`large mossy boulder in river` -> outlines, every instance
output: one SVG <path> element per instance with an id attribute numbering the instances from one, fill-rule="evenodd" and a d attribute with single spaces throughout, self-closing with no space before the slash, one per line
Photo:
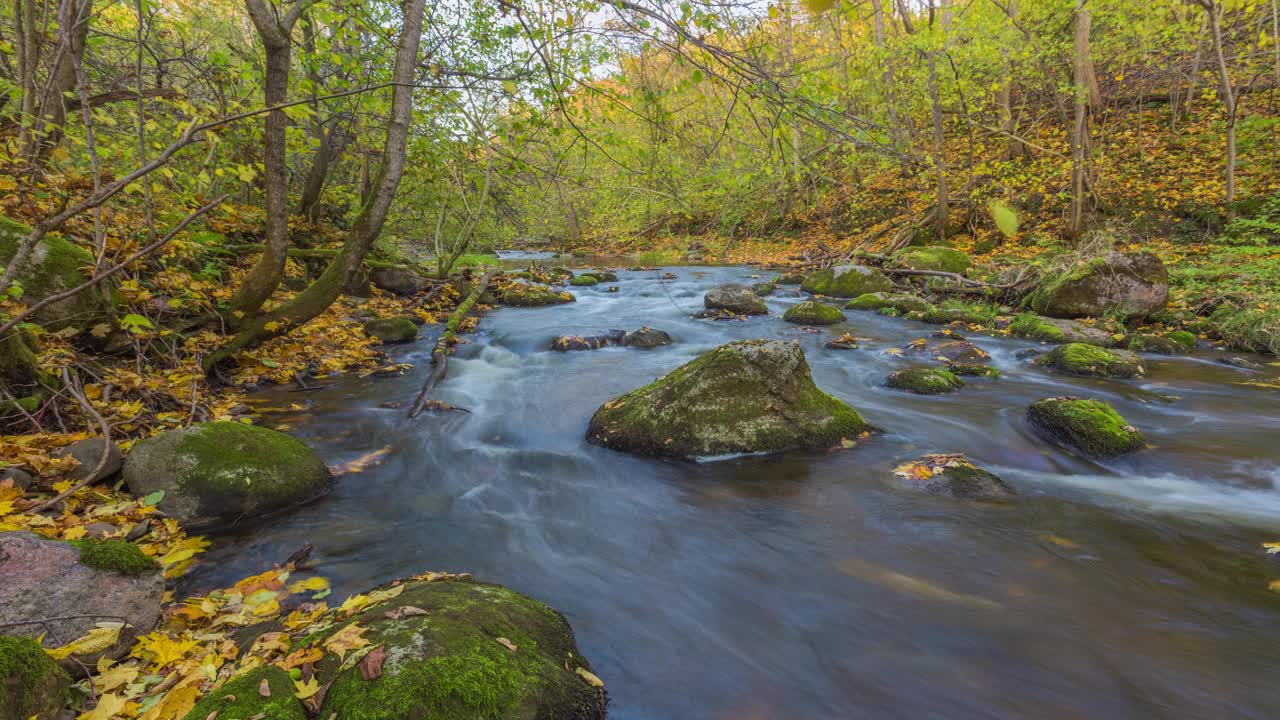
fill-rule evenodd
<path id="1" fill-rule="evenodd" d="M 128 541 L 83 539 L 72 542 L 52 540 L 27 532 L 0 532 L 0 621 L 5 633 L 33 637 L 48 634 L 52 647 L 68 643 L 87 635 L 99 621 L 126 621 L 129 627 L 115 643 L 86 656 L 76 656 L 66 661 L 72 668 L 74 660 L 91 666 L 103 655 L 119 658 L 131 645 L 136 633 L 147 633 L 160 618 L 165 585 L 159 564 Z"/>
<path id="2" fill-rule="evenodd" d="M 1031 308 L 1044 315 L 1063 318 L 1100 317 L 1106 314 L 1116 314 L 1133 319 L 1141 319 L 1166 307 L 1169 291 L 1167 270 L 1158 256 L 1149 252 L 1121 253 L 1117 252 L 1078 263 L 1058 274 L 1047 278 L 1028 299 Z"/>
<path id="3" fill-rule="evenodd" d="M 802 283 L 802 289 L 811 293 L 843 298 L 853 298 L 867 293 L 886 292 L 892 290 L 892 283 L 887 276 L 875 269 L 859 265 L 841 265 L 828 268 L 808 275 Z"/>
<path id="4" fill-rule="evenodd" d="M 1058 440 L 1074 447 L 1084 454 L 1093 457 L 1110 457 L 1136 450 L 1144 446 L 1143 434 L 1128 423 L 1111 406 L 1104 402 L 1073 397 L 1059 397 L 1040 400 L 1029 406 L 1026 418 L 1036 429 Z"/>
<path id="5" fill-rule="evenodd" d="M 89 278 L 88 271 L 95 265 L 95 259 L 92 253 L 61 236 L 48 235 L 37 244 L 16 280 L 22 287 L 22 302 L 30 304 L 79 286 Z M 87 291 L 52 303 L 39 310 L 31 319 L 48 330 L 55 331 L 69 327 L 86 328 L 111 319 L 111 306 L 100 291 Z M 8 264 L 13 258 L 22 239 L 31 232 L 31 228 L 4 217 L 0 217 L 0 267 Z"/>
<path id="6" fill-rule="evenodd" d="M 766 304 L 759 298 L 754 288 L 745 285 L 731 283 L 717 286 L 708 291 L 704 297 L 704 307 L 710 310 L 727 310 L 738 315 L 759 315 L 769 313 Z"/>
<path id="7" fill-rule="evenodd" d="M 589 440 L 614 449 L 650 455 L 690 458 L 749 452 L 776 452 L 796 449 L 829 447 L 843 438 L 851 438 L 868 428 L 859 414 L 842 401 L 823 392 L 813 382 L 805 356 L 797 342 L 748 340 L 729 343 L 714 349 L 648 385 L 606 402 L 592 417 L 588 432 Z"/>
<path id="8" fill-rule="evenodd" d="M 954 248 L 938 246 L 919 246 L 906 248 L 894 256 L 897 260 L 910 269 L 956 273 L 962 273 L 970 267 L 971 261 L 967 254 Z"/>
<path id="9" fill-rule="evenodd" d="M 378 674 L 368 673 L 359 663 L 340 670 L 341 660 L 331 653 L 316 666 L 321 683 L 330 683 L 317 717 L 347 720 L 481 720 L 600 720 L 605 717 L 606 695 L 602 685 L 576 647 L 572 631 L 563 617 L 546 605 L 501 586 L 464 581 L 407 581 L 397 597 L 332 626 L 331 636 L 356 623 L 364 629 L 363 637 L 385 654 Z"/>
<path id="10" fill-rule="evenodd" d="M 319 457 L 302 442 L 281 432 L 237 422 L 216 421 L 168 431 L 137 443 L 125 459 L 123 475 L 130 491 L 139 497 L 161 490 L 165 493 L 157 507 L 190 528 L 213 528 L 231 525 L 240 520 L 277 512 L 307 502 L 330 491 L 334 478 Z"/>
<path id="11" fill-rule="evenodd" d="M 787 309 L 783 316 L 785 321 L 807 325 L 830 325 L 845 321 L 845 316 L 841 310 L 831 305 L 810 300 L 801 302 Z"/>
<path id="12" fill-rule="evenodd" d="M 1065 373 L 1083 376 L 1125 379 L 1139 377 L 1145 374 L 1145 368 L 1140 358 L 1132 352 L 1121 350 L 1112 350 L 1080 343 L 1071 343 L 1057 348 L 1037 358 L 1036 363 Z"/>
<path id="13" fill-rule="evenodd" d="M 536 307 L 574 302 L 576 298 L 570 293 L 556 290 L 546 285 L 529 283 L 513 282 L 502 288 L 497 297 L 504 305 L 520 307 Z"/>
<path id="14" fill-rule="evenodd" d="M 887 379 L 887 385 L 892 388 L 923 395 L 931 395 L 947 393 L 961 388 L 964 384 L 955 374 L 946 369 L 936 368 L 911 368 L 892 373 Z"/>
<path id="15" fill-rule="evenodd" d="M 70 677 L 44 650 L 38 642 L 30 638 L 0 635 L 0 720 L 42 720 L 59 718 L 71 699 Z"/>
<path id="16" fill-rule="evenodd" d="M 932 307 L 930 303 L 922 298 L 913 295 L 882 292 L 862 294 L 846 303 L 845 309 L 856 310 L 876 310 L 891 309 L 900 313 L 915 312 L 924 312 Z"/>
<path id="17" fill-rule="evenodd" d="M 1081 343 L 1103 347 L 1115 346 L 1115 338 L 1104 330 L 1073 320 L 1042 317 L 1032 313 L 1023 313 L 1016 317 L 1008 327 L 1009 336 L 1052 343 Z"/>

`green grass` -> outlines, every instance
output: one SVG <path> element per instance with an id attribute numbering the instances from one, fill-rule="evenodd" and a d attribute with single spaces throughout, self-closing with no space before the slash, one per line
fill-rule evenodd
<path id="1" fill-rule="evenodd" d="M 660 251 L 647 251 L 636 256 L 636 262 L 641 265 L 648 266 L 658 266 L 679 264 L 681 260 L 681 254 L 674 250 L 662 250 Z"/>

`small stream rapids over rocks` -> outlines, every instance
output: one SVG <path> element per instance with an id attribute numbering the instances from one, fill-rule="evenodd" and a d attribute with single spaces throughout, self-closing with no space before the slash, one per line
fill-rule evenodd
<path id="1" fill-rule="evenodd" d="M 428 371 L 433 331 L 390 353 L 417 368 L 400 378 L 340 378 L 316 392 L 265 391 L 253 398 L 266 424 L 286 428 L 335 464 L 390 445 L 383 463 L 340 479 L 336 492 L 315 504 L 220 539 L 184 589 L 195 592 L 270 567 L 305 542 L 315 543 L 315 570 L 333 580 L 335 600 L 396 577 L 428 570 L 464 571 L 541 599 L 563 613 L 611 696 L 610 716 L 619 720 L 813 718 L 1274 718 L 1280 715 L 1280 596 L 1266 590 L 1280 563 L 1264 557 L 1258 543 L 1280 539 L 1280 391 L 1238 383 L 1276 378 L 1277 367 L 1253 374 L 1214 362 L 1221 353 L 1202 350 L 1189 357 L 1146 356 L 1147 378 L 1117 382 L 1055 375 L 1018 355 L 1033 343 L 966 332 L 1004 374 L 943 396 L 916 396 L 884 387 L 888 373 L 925 362 L 887 352 L 939 328 L 865 312 L 846 311 L 847 322 L 810 332 L 781 319 L 786 308 L 804 298 L 785 289 L 766 299 L 771 314 L 740 321 L 694 320 L 706 289 L 723 282 L 761 283 L 773 274 L 745 267 L 679 267 L 619 273 L 619 281 L 575 289 L 573 305 L 495 310 L 459 348 L 434 396 L 472 412 L 427 414 L 413 421 L 382 403 L 411 400 Z M 851 404 L 881 431 L 851 450 L 687 463 L 635 457 L 588 444 L 584 431 L 595 408 L 727 341 L 750 338 L 793 339 L 801 343 L 819 387 Z M 1101 463 L 1080 458 L 1034 434 L 1023 419 L 1028 403 L 1067 393 L 1104 399 L 1144 432 L 1151 448 Z M 929 452 L 962 452 L 1019 491 L 1008 504 L 975 503 L 903 492 L 891 482 L 894 467 Z M 676 343 L 651 350 L 615 347 L 579 352 L 547 351 L 553 337 L 646 326 L 668 331 Z M 861 338 L 857 351 L 826 350 L 822 343 L 847 331 Z"/>

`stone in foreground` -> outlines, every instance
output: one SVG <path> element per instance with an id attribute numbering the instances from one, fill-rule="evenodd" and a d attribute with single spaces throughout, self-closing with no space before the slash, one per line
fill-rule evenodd
<path id="1" fill-rule="evenodd" d="M 130 645 L 135 634 L 148 632 L 159 621 L 165 585 L 159 564 L 147 556 L 134 544 L 120 540 L 101 541 L 88 539 L 71 542 L 51 540 L 23 531 L 0 533 L 0 624 L 5 624 L 4 633 L 33 637 L 47 634 L 46 646 L 56 647 L 75 641 L 94 629 L 97 622 L 123 618 L 135 630 L 123 632 L 119 641 L 112 646 L 90 656 L 75 656 L 79 662 L 92 666 L 100 656 L 120 657 Z M 42 624 L 12 624 L 48 618 L 65 618 Z"/>
<path id="2" fill-rule="evenodd" d="M 641 454 L 682 458 L 827 447 L 868 429 L 861 416 L 844 402 L 821 391 L 814 383 L 804 355 L 797 342 L 751 340 L 728 343 L 712 350 L 658 380 L 606 403 L 592 417 L 588 432 L 589 439 L 607 447 Z"/>
<path id="3" fill-rule="evenodd" d="M 70 678 L 34 639 L 29 638 L 0 635 L 0 720 L 58 719 L 71 699 Z"/>
<path id="4" fill-rule="evenodd" d="M 166 493 L 157 507 L 190 528 L 223 528 L 248 518 L 275 513 L 305 503 L 330 491 L 334 478 L 319 457 L 302 442 L 283 433 L 238 422 L 218 421 L 172 430 L 137 443 L 125 459 L 124 478 L 131 492 L 140 497 L 162 489 Z"/>
<path id="5" fill-rule="evenodd" d="M 704 308 L 712 310 L 726 310 L 739 315 L 752 315 L 767 314 L 767 307 L 755 292 L 754 288 L 744 285 L 731 283 L 718 286 L 711 289 L 704 295 Z"/>
<path id="6" fill-rule="evenodd" d="M 814 273 L 806 277 L 802 284 L 802 289 L 808 292 L 834 297 L 853 298 L 864 294 L 891 291 L 892 283 L 887 276 L 875 269 L 859 265 L 841 265 L 831 267 Z"/>
<path id="7" fill-rule="evenodd" d="M 263 720 L 306 720 L 307 716 L 302 706 L 294 695 L 294 684 L 287 671 L 275 666 L 259 667 L 231 680 L 221 687 L 208 693 L 184 716 L 183 720 L 207 720 L 211 718 L 223 718 L 227 720 L 249 720 L 254 717 Z M 267 694 L 263 695 L 264 686 Z"/>
<path id="8" fill-rule="evenodd" d="M 1142 433 L 1130 425 L 1107 403 L 1073 397 L 1046 398 L 1030 405 L 1027 412 L 1028 421 L 1037 429 L 1055 439 L 1074 447 L 1087 456 L 1102 458 L 1116 456 L 1139 449 L 1145 445 Z"/>
<path id="9" fill-rule="evenodd" d="M 398 597 L 334 625 L 334 633 L 355 622 L 386 651 L 379 676 L 367 680 L 359 664 L 340 670 L 341 660 L 331 653 L 315 667 L 322 682 L 331 682 L 317 717 L 347 720 L 421 720 L 425 718 L 507 720 L 600 720 L 605 717 L 606 694 L 587 662 L 578 652 L 571 629 L 562 616 L 547 606 L 504 587 L 464 581 L 406 581 Z"/>

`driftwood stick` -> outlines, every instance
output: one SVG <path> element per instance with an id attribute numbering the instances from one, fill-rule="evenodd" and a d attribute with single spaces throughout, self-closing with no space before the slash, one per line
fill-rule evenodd
<path id="1" fill-rule="evenodd" d="M 449 317 L 445 329 L 432 352 L 432 371 L 428 376 L 409 413 L 411 419 L 420 415 L 427 403 L 429 394 L 439 380 L 443 378 L 447 371 L 447 360 L 450 346 L 462 321 L 486 290 L 490 281 L 497 271 L 491 270 L 483 275 L 470 293 Z"/>

